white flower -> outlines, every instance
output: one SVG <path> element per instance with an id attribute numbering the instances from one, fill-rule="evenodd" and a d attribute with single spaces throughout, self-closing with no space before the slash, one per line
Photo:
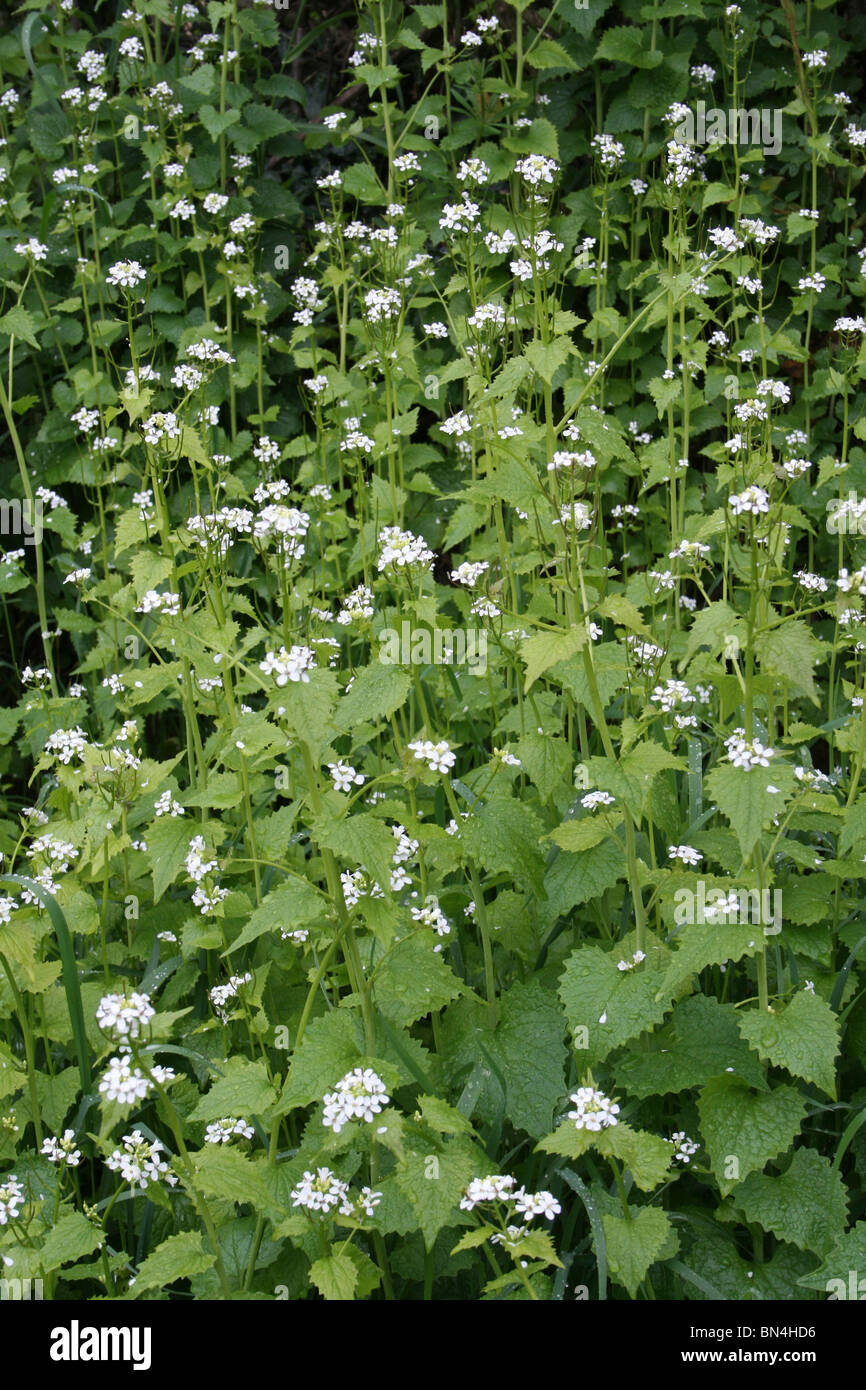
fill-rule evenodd
<path id="1" fill-rule="evenodd" d="M 541 155 L 533 154 L 519 160 L 515 166 L 515 171 L 524 181 L 534 188 L 543 184 L 552 185 L 559 170 L 559 166 L 554 160 Z"/>
<path id="2" fill-rule="evenodd" d="M 582 1086 L 568 1098 L 576 1105 L 574 1110 L 568 1112 L 567 1119 L 573 1120 L 578 1130 L 584 1129 L 595 1132 L 616 1125 L 620 1107 L 601 1092 L 590 1086 Z"/>
<path id="3" fill-rule="evenodd" d="M 0 1188 L 0 1226 L 6 1225 L 10 1219 L 14 1220 L 19 1216 L 21 1205 L 24 1199 L 24 1190 L 14 1173 L 8 1174 Z"/>
<path id="4" fill-rule="evenodd" d="M 610 172 L 618 168 L 625 157 L 625 150 L 623 145 L 608 134 L 600 133 L 591 138 L 590 144 L 598 158 L 603 170 Z"/>
<path id="5" fill-rule="evenodd" d="M 408 747 L 414 754 L 416 760 L 426 762 L 430 770 L 436 772 L 447 772 L 456 764 L 456 756 L 446 741 L 440 741 L 435 744 L 429 740 L 416 740 L 409 743 Z"/>
<path id="6" fill-rule="evenodd" d="M 143 45 L 139 38 L 134 36 L 123 39 L 119 46 L 119 56 L 131 61 L 143 61 L 145 57 L 145 53 Z"/>
<path id="7" fill-rule="evenodd" d="M 69 1128 L 64 1131 L 62 1138 L 52 1137 L 45 1138 L 40 1152 L 51 1162 L 72 1167 L 78 1166 L 81 1158 L 81 1151 L 75 1147 L 74 1141 L 75 1137 L 73 1129 Z"/>
<path id="8" fill-rule="evenodd" d="M 207 1125 L 204 1141 L 207 1144 L 226 1144 L 235 1136 L 247 1139 L 253 1139 L 255 1132 L 254 1128 L 243 1120 L 230 1117 L 216 1121 Z"/>
<path id="9" fill-rule="evenodd" d="M 675 859 L 685 864 L 693 866 L 701 862 L 703 856 L 699 851 L 688 845 L 677 845 L 669 847 L 668 854 L 670 859 Z"/>
<path id="10" fill-rule="evenodd" d="M 97 1087 L 108 1101 L 115 1101 L 123 1105 L 131 1105 L 134 1101 L 145 1099 L 152 1088 L 151 1080 L 137 1066 L 133 1067 L 129 1054 L 124 1054 L 109 1059 L 108 1069 Z"/>
<path id="11" fill-rule="evenodd" d="M 14 248 L 18 254 L 26 255 L 36 262 L 40 262 L 46 259 L 48 252 L 48 247 L 35 238 L 31 237 L 26 242 L 16 244 Z"/>
<path id="12" fill-rule="evenodd" d="M 356 771 L 354 767 L 341 761 L 335 764 L 327 764 L 337 792 L 349 791 L 353 785 L 362 786 L 366 779 L 363 774 Z"/>
<path id="13" fill-rule="evenodd" d="M 692 1156 L 698 1151 L 699 1144 L 687 1137 L 684 1131 L 676 1131 L 667 1142 L 675 1147 L 675 1160 L 688 1164 Z"/>
<path id="14" fill-rule="evenodd" d="M 746 770 L 750 770 L 757 766 L 768 767 L 770 758 L 774 756 L 774 749 L 763 746 L 758 739 L 746 740 L 743 729 L 738 729 L 724 741 L 727 752 L 727 756 L 734 766 Z"/>
<path id="15" fill-rule="evenodd" d="M 556 1215 L 560 1214 L 562 1209 L 560 1204 L 550 1192 L 545 1190 L 534 1193 L 527 1193 L 522 1187 L 513 1197 L 515 1210 L 524 1216 L 524 1221 L 529 1222 L 534 1216 L 542 1216 L 549 1221 L 553 1221 Z"/>
<path id="16" fill-rule="evenodd" d="M 380 550 L 378 561 L 378 571 L 382 571 L 391 565 L 401 568 L 414 565 L 421 565 L 428 569 L 432 568 L 433 553 L 422 538 L 407 531 L 401 531 L 398 526 L 385 527 L 379 532 L 378 539 Z"/>
<path id="17" fill-rule="evenodd" d="M 119 1171 L 123 1180 L 132 1186 L 144 1190 L 151 1183 L 157 1183 L 162 1179 L 170 1186 L 174 1186 L 179 1179 L 170 1171 L 169 1165 L 161 1156 L 165 1149 L 160 1140 L 147 1141 L 139 1130 L 135 1130 L 121 1139 L 122 1148 L 116 1149 L 106 1161 L 106 1166 L 113 1171 Z"/>
<path id="18" fill-rule="evenodd" d="M 399 316 L 402 303 L 401 295 L 398 290 L 390 288 L 379 289 L 374 288 L 366 292 L 364 298 L 366 317 L 371 324 L 378 324 L 383 321 L 387 321 Z"/>
<path id="19" fill-rule="evenodd" d="M 437 896 L 428 894 L 423 907 L 412 907 L 411 912 L 412 919 L 422 925 L 432 928 L 438 936 L 444 936 L 450 934 L 451 926 L 440 907 Z M 417 846 L 417 842 L 411 842 Z"/>
<path id="20" fill-rule="evenodd" d="M 277 686 L 283 687 L 290 681 L 294 683 L 309 683 L 309 671 L 315 667 L 315 653 L 308 647 L 294 644 L 288 652 L 284 646 L 280 646 L 279 653 L 267 652 L 265 660 L 259 663 L 259 668 L 265 675 L 273 675 Z"/>
<path id="21" fill-rule="evenodd" d="M 334 1091 L 324 1096 L 323 1124 L 338 1133 L 344 1125 L 355 1118 L 370 1123 L 383 1109 L 390 1099 L 383 1081 L 372 1069 L 356 1067 L 339 1080 Z"/>
<path id="22" fill-rule="evenodd" d="M 615 797 L 606 791 L 594 791 L 586 794 L 581 800 L 581 804 L 586 810 L 595 811 L 598 807 L 613 805 L 615 802 Z"/>
<path id="23" fill-rule="evenodd" d="M 82 729 L 77 726 L 69 730 L 57 730 L 48 737 L 45 746 L 45 751 L 57 758 L 59 762 L 65 765 L 70 763 L 74 757 L 83 758 L 84 753 L 88 746 L 88 741 Z"/>
<path id="24" fill-rule="evenodd" d="M 209 997 L 217 1015 L 223 1023 L 228 1022 L 227 1003 L 235 997 L 240 987 L 252 981 L 252 975 L 247 971 L 244 975 L 233 975 L 225 985 L 214 986 L 209 992 Z"/>
<path id="25" fill-rule="evenodd" d="M 468 1211 L 473 1210 L 476 1205 L 498 1201 L 510 1201 L 512 1190 L 516 1184 L 516 1179 L 510 1175 L 492 1175 L 474 1179 L 468 1185 L 460 1202 L 460 1209 Z"/>
<path id="26" fill-rule="evenodd" d="M 137 260 L 117 261 L 110 267 L 106 279 L 107 284 L 128 289 L 133 289 L 146 278 L 147 273 Z"/>
<path id="27" fill-rule="evenodd" d="M 747 487 L 741 494 L 733 494 L 728 497 L 728 503 L 734 515 L 751 514 L 756 516 L 769 511 L 769 493 L 764 489 L 754 485 Z"/>
<path id="28" fill-rule="evenodd" d="M 295 1186 L 291 1194 L 292 1205 L 312 1212 L 326 1214 L 337 1209 L 342 1216 L 353 1216 L 354 1208 L 348 1197 L 349 1190 L 348 1184 L 339 1179 L 329 1168 L 323 1166 L 317 1168 L 315 1173 L 305 1171 L 302 1178 Z M 368 1194 L 371 1198 L 380 1194 Z M 363 1191 L 369 1193 L 369 1188 Z"/>
<path id="29" fill-rule="evenodd" d="M 142 1029 L 151 1021 L 155 1014 L 148 995 L 143 993 L 133 992 L 128 995 L 110 994 L 102 997 L 96 1011 L 96 1021 L 102 1031 L 111 1033 L 116 1039 L 124 1038 L 138 1038 Z"/>

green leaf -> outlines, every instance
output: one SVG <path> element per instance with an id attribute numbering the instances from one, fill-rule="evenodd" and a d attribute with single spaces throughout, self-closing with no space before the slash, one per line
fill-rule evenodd
<path id="1" fill-rule="evenodd" d="M 633 1299 L 651 1266 L 669 1246 L 668 1257 L 676 1253 L 677 1245 L 675 1233 L 666 1212 L 656 1207 L 643 1207 L 629 1217 L 604 1214 L 602 1218 L 609 1267 L 612 1278 L 626 1289 Z"/>
<path id="2" fill-rule="evenodd" d="M 828 1294 L 830 1299 L 834 1301 L 851 1299 L 862 1300 L 866 1291 L 866 1277 L 862 1274 L 866 1267 L 866 1220 L 861 1220 L 838 1238 L 820 1268 L 800 1278 L 799 1285 Z"/>
<path id="3" fill-rule="evenodd" d="M 299 740 L 307 745 L 314 761 L 328 741 L 331 730 L 331 717 L 337 698 L 337 683 L 335 674 L 332 670 L 319 669 L 311 672 L 308 683 L 298 682 L 292 686 L 290 695 L 281 692 L 280 702 L 284 703 L 286 723 Z"/>
<path id="4" fill-rule="evenodd" d="M 779 1239 L 790 1242 L 802 1249 L 826 1256 L 843 1233 L 847 1218 L 847 1193 L 840 1174 L 833 1170 L 829 1160 L 813 1149 L 797 1149 L 794 1154 L 789 1169 L 779 1177 L 753 1173 L 733 1193 L 731 1199 L 749 1222 L 756 1222 Z"/>
<path id="5" fill-rule="evenodd" d="M 733 1076 L 715 1078 L 703 1088 L 698 1101 L 700 1125 L 712 1167 L 722 1193 L 726 1195 L 753 1171 L 763 1169 L 766 1163 L 788 1149 L 798 1133 L 805 1114 L 805 1100 L 793 1087 L 784 1086 L 762 1093 L 752 1091 L 745 1082 Z"/>
<path id="6" fill-rule="evenodd" d="M 578 819 L 568 820 L 550 832 L 550 838 L 562 849 L 572 853 L 576 853 L 591 849 L 596 845 L 616 834 L 616 824 L 621 824 L 623 817 L 620 813 L 612 826 L 610 815 L 594 815 L 590 813 Z"/>
<path id="7" fill-rule="evenodd" d="M 335 727 L 341 730 L 350 730 L 364 722 L 374 722 L 387 718 L 404 704 L 411 686 L 411 678 L 407 672 L 396 666 L 378 662 L 362 669 L 355 678 L 351 688 L 340 700 L 334 718 Z"/>
<path id="8" fill-rule="evenodd" d="M 398 1168 L 396 1176 L 397 1186 L 412 1208 L 427 1251 L 431 1250 L 439 1233 L 444 1227 L 460 1224 L 464 1216 L 458 1207 L 464 1190 L 471 1180 L 489 1169 L 489 1164 L 480 1150 L 467 1139 L 458 1137 L 443 1145 L 433 1154 L 412 1153 Z"/>
<path id="9" fill-rule="evenodd" d="M 778 677 L 792 686 L 795 692 L 803 694 L 815 704 L 819 704 L 819 695 L 813 673 L 816 660 L 820 655 L 824 646 L 803 621 L 787 617 L 785 622 L 764 635 L 760 640 L 757 650 L 762 672 Z"/>
<path id="10" fill-rule="evenodd" d="M 548 801 L 557 789 L 570 785 L 571 754 L 568 746 L 562 738 L 531 731 L 521 736 L 516 747 L 516 753 L 525 771 L 538 790 L 542 801 Z"/>
<path id="11" fill-rule="evenodd" d="M 229 128 L 241 120 L 241 111 L 233 107 L 221 114 L 210 104 L 205 104 L 199 110 L 198 114 L 202 123 L 213 141 L 218 141 L 220 136 Z"/>
<path id="12" fill-rule="evenodd" d="M 596 60 L 603 59 L 618 61 L 642 68 L 651 68 L 662 61 L 662 52 L 647 47 L 645 30 L 635 26 L 615 26 L 605 31 L 595 54 Z"/>
<path id="13" fill-rule="evenodd" d="M 337 1251 L 315 1261 L 309 1269 L 309 1278 L 325 1299 L 331 1301 L 349 1301 L 353 1300 L 358 1277 L 358 1272 L 353 1261 L 347 1252 Z"/>
<path id="14" fill-rule="evenodd" d="M 209 1197 L 223 1198 L 238 1204 L 250 1204 L 255 1208 L 267 1205 L 270 1200 L 270 1193 L 263 1175 L 264 1164 L 256 1162 L 234 1149 L 208 1145 L 193 1156 L 197 1186 Z"/>
<path id="15" fill-rule="evenodd" d="M 243 1056 L 232 1056 L 223 1063 L 223 1075 L 216 1079 L 207 1094 L 203 1096 L 187 1117 L 188 1121 L 207 1123 L 225 1117 L 248 1118 L 253 1115 L 260 1115 L 274 1103 L 276 1095 L 262 1060 L 251 1062 Z"/>
<path id="16" fill-rule="evenodd" d="M 601 1062 L 617 1047 L 661 1022 L 670 1004 L 671 993 L 663 989 L 664 967 L 658 948 L 650 948 L 645 962 L 637 969 L 619 971 L 618 964 L 622 958 L 631 959 L 631 952 L 621 942 L 621 948 L 606 952 L 596 945 L 581 946 L 569 956 L 558 988 L 570 1029 L 575 1036 L 581 1059 L 589 1068 Z"/>
<path id="17" fill-rule="evenodd" d="M 324 1015 L 310 1020 L 300 1046 L 294 1054 L 276 1112 L 282 1114 L 318 1100 L 344 1075 L 358 1064 L 363 1054 L 360 1044 L 359 1026 L 353 1012 L 347 1009 L 335 1009 Z"/>
<path id="18" fill-rule="evenodd" d="M 354 812 L 346 816 L 323 815 L 312 821 L 311 832 L 321 848 L 329 849 L 340 858 L 350 864 L 353 870 L 359 866 L 368 871 L 385 892 L 389 891 L 391 867 L 395 844 L 393 835 L 383 821 L 366 812 Z"/>
<path id="19" fill-rule="evenodd" d="M 541 826 L 537 817 L 528 806 L 513 799 L 497 798 L 474 812 L 460 827 L 460 838 L 463 849 L 489 873 L 505 873 L 528 884 L 539 896 L 543 896 L 543 877 L 544 867 L 540 848 Z"/>
<path id="20" fill-rule="evenodd" d="M 105 1235 L 100 1227 L 77 1211 L 66 1211 L 49 1232 L 40 1250 L 40 1260 L 46 1272 L 68 1263 L 86 1258 L 101 1246 Z"/>
<path id="21" fill-rule="evenodd" d="M 32 315 L 20 305 L 16 305 L 0 317 L 0 332 L 24 341 L 33 347 L 38 349 L 39 345 L 34 321 Z"/>
<path id="22" fill-rule="evenodd" d="M 674 379 L 653 378 L 648 384 L 649 390 L 657 409 L 657 415 L 660 420 L 666 412 L 669 406 L 678 400 L 682 393 L 682 380 L 678 374 Z"/>
<path id="23" fill-rule="evenodd" d="M 577 65 L 565 49 L 558 43 L 550 39 L 540 39 L 532 44 L 526 54 L 526 61 L 528 65 L 538 70 L 558 69 L 565 68 L 571 71 L 577 71 Z"/>
<path id="24" fill-rule="evenodd" d="M 618 1085 L 637 1098 L 674 1093 L 704 1085 L 715 1077 L 730 1073 L 738 1076 L 753 1087 L 765 1088 L 763 1068 L 738 1031 L 738 1011 L 731 1004 L 721 1004 L 713 997 L 697 995 L 676 1005 L 669 1022 L 647 1040 L 647 1050 L 626 1055 L 618 1062 L 616 1074 Z"/>
<path id="25" fill-rule="evenodd" d="M 606 1158 L 616 1158 L 631 1172 L 637 1187 L 650 1192 L 663 1181 L 668 1172 L 673 1155 L 672 1145 L 659 1137 L 644 1131 L 637 1131 L 621 1121 L 600 1131 L 578 1130 L 572 1121 L 566 1119 L 555 1131 L 539 1143 L 538 1149 L 577 1160 L 591 1150 Z"/>
<path id="26" fill-rule="evenodd" d="M 163 1289 L 180 1279 L 185 1279 L 204 1272 L 215 1264 L 215 1254 L 205 1251 L 201 1232 L 186 1231 L 168 1237 L 150 1254 L 140 1267 L 135 1280 L 134 1291 L 136 1295 L 154 1288 Z"/>
<path id="27" fill-rule="evenodd" d="M 696 922 L 683 928 L 673 944 L 679 943 L 673 953 L 661 986 L 662 994 L 670 996 L 676 993 L 692 976 L 710 965 L 720 965 L 729 960 L 735 962 L 747 955 L 758 955 L 763 948 L 762 928 L 747 924 L 725 925 L 701 924 Z"/>
<path id="28" fill-rule="evenodd" d="M 718 766 L 709 773 L 704 782 L 705 794 L 714 800 L 731 825 L 737 835 L 744 859 L 751 854 L 760 837 L 762 828 L 783 813 L 785 804 L 794 788 L 793 772 L 788 766 L 774 765 L 767 767 L 755 766 L 747 770 L 728 764 Z"/>
<path id="29" fill-rule="evenodd" d="M 552 919 L 564 914 L 572 908 L 598 897 L 626 875 L 626 860 L 623 848 L 618 840 L 609 840 L 589 849 L 576 853 L 561 852 L 554 860 L 545 875 L 545 889 L 548 901 L 545 907 L 546 916 Z"/>
<path id="30" fill-rule="evenodd" d="M 836 1097 L 835 1058 L 839 1050 L 838 1020 L 827 1002 L 818 994 L 804 989 L 797 992 L 786 1006 L 764 1012 L 757 1009 L 739 1013 L 739 1028 L 742 1036 L 758 1054 L 776 1066 L 784 1067 L 793 1074 L 817 1085 L 829 1095 Z"/>
<path id="31" fill-rule="evenodd" d="M 566 660 L 584 647 L 588 636 L 584 627 L 573 626 L 564 632 L 541 632 L 522 641 L 521 648 L 521 656 L 526 666 L 524 691 L 527 692 L 544 671 L 561 661 Z"/>
<path id="32" fill-rule="evenodd" d="M 463 992 L 463 984 L 444 962 L 441 952 L 435 950 L 433 938 L 417 933 L 397 943 L 376 969 L 373 979 L 373 993 L 376 1004 L 387 1019 L 401 1027 L 407 1026 L 430 1013 L 434 1014 Z"/>
<path id="33" fill-rule="evenodd" d="M 500 997 L 497 1026 L 491 1037 L 482 1038 L 506 1081 L 506 1115 L 514 1126 L 538 1138 L 549 1129 L 555 1107 L 562 1096 L 567 1055 L 564 1043 L 565 1024 L 555 996 L 536 979 L 525 984 L 517 982 Z"/>
<path id="34" fill-rule="evenodd" d="M 546 344 L 539 339 L 532 340 L 525 349 L 523 355 L 535 372 L 547 383 L 551 383 L 556 371 L 567 361 L 569 356 L 574 350 L 574 344 L 570 338 L 561 336 Z"/>
<path id="35" fill-rule="evenodd" d="M 184 817 L 163 816 L 154 821 L 147 831 L 148 854 L 150 859 L 153 882 L 154 903 L 158 902 L 168 887 L 183 869 L 190 844 L 196 832 L 196 827 Z"/>
<path id="36" fill-rule="evenodd" d="M 331 911 L 329 903 L 308 880 L 296 876 L 282 881 L 266 895 L 259 907 L 254 910 L 239 935 L 222 955 L 227 955 L 250 943 L 265 933 L 276 931 L 281 928 L 290 931 L 309 923 L 323 921 Z"/>

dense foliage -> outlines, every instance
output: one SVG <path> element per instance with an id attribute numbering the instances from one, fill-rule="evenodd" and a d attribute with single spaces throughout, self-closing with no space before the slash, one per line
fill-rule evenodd
<path id="1" fill-rule="evenodd" d="M 866 876 L 866 510 L 862 46 L 845 4 L 678 0 L 418 5 L 323 6 L 130 0 L 129 8 L 27 0 L 0 35 L 0 358 L 3 656 L 0 849 L 0 1251 L 7 1280 L 41 1280 L 45 1298 L 731 1299 L 844 1297 L 866 1264 L 866 964 L 863 905 Z"/>

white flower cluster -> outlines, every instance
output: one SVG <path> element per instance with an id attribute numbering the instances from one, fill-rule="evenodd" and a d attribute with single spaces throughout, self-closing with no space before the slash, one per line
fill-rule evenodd
<path id="1" fill-rule="evenodd" d="M 746 770 L 750 770 L 757 766 L 768 767 L 770 758 L 774 755 L 774 749 L 765 746 L 757 739 L 747 740 L 743 729 L 738 729 L 724 741 L 727 752 L 727 756 L 734 766 Z"/>
<path id="2" fill-rule="evenodd" d="M 81 1158 L 81 1151 L 75 1147 L 75 1135 L 73 1129 L 67 1128 L 64 1132 L 62 1138 L 54 1137 L 49 1137 L 44 1140 L 40 1152 L 50 1162 L 69 1167 L 79 1166 Z"/>
<path id="3" fill-rule="evenodd" d="M 310 647 L 294 644 L 287 653 L 285 646 L 280 647 L 279 653 L 267 652 L 265 660 L 259 663 L 259 668 L 265 675 L 273 675 L 278 687 L 285 686 L 289 681 L 294 682 L 309 683 L 309 671 L 315 667 L 315 655 Z"/>
<path id="4" fill-rule="evenodd" d="M 328 764 L 328 768 L 336 790 L 340 792 L 348 792 L 353 785 L 362 786 L 366 779 L 364 775 L 358 772 L 349 764 L 340 761 L 335 764 Z"/>
<path id="5" fill-rule="evenodd" d="M 49 735 L 45 745 L 45 751 L 52 755 L 62 764 L 66 765 L 70 763 L 74 757 L 83 758 L 84 753 L 88 746 L 87 738 L 82 729 L 77 726 L 69 730 L 58 730 Z"/>
<path id="6" fill-rule="evenodd" d="M 561 1206 L 550 1191 L 528 1193 L 523 1186 L 517 1187 L 515 1178 L 510 1175 L 493 1175 L 473 1179 L 468 1185 L 460 1202 L 461 1210 L 472 1211 L 476 1206 L 498 1203 L 505 1203 L 523 1217 L 524 1223 L 529 1223 L 535 1216 L 542 1216 L 551 1222 L 561 1211 Z"/>
<path id="7" fill-rule="evenodd" d="M 703 858 L 702 853 L 690 846 L 684 844 L 669 847 L 668 854 L 669 858 L 691 866 L 695 866 L 700 863 Z"/>
<path id="8" fill-rule="evenodd" d="M 24 1189 L 15 1174 L 9 1174 L 0 1188 L 0 1226 L 6 1225 L 8 1221 L 16 1219 L 20 1213 L 20 1209 L 24 1199 Z"/>
<path id="9" fill-rule="evenodd" d="M 111 285 L 126 289 L 133 289 L 145 279 L 147 273 L 137 260 L 117 261 L 110 267 L 106 277 L 106 282 Z"/>
<path id="10" fill-rule="evenodd" d="M 534 188 L 544 185 L 553 185 L 555 178 L 559 171 L 559 166 L 554 160 L 538 154 L 533 154 L 519 160 L 515 166 L 515 171 L 521 178 L 525 182 Z"/>
<path id="11" fill-rule="evenodd" d="M 252 982 L 252 974 L 247 972 L 242 975 L 233 975 L 225 985 L 214 986 L 209 992 L 209 997 L 216 1013 L 222 1023 L 228 1023 L 227 1003 L 236 996 L 239 988 L 243 985 Z"/>
<path id="12" fill-rule="evenodd" d="M 559 517 L 554 519 L 553 524 L 562 526 L 577 532 L 587 529 L 592 525 L 593 514 L 591 509 L 583 502 L 576 501 L 568 504 L 562 505 L 560 509 Z"/>
<path id="13" fill-rule="evenodd" d="M 101 1030 L 112 1034 L 116 1040 L 129 1038 L 136 1039 L 155 1015 L 155 1010 L 151 1004 L 149 994 L 133 992 L 129 995 L 109 994 L 102 997 L 96 1011 L 96 1021 Z"/>
<path id="14" fill-rule="evenodd" d="M 180 595 L 171 592 L 163 593 L 153 590 L 148 590 L 143 596 L 135 611 L 144 614 L 155 612 L 163 613 L 167 616 L 178 616 L 180 612 L 180 606 L 181 602 Z"/>
<path id="15" fill-rule="evenodd" d="M 378 559 L 378 569 L 381 573 L 390 565 L 400 568 L 416 565 L 421 565 L 428 569 L 432 568 L 433 553 L 422 538 L 396 526 L 384 527 L 379 533 L 378 540 L 380 551 Z"/>
<path id="16" fill-rule="evenodd" d="M 385 1084 L 372 1069 L 356 1067 L 338 1081 L 334 1090 L 324 1096 L 323 1124 L 338 1134 L 345 1124 L 356 1119 L 370 1123 L 383 1109 L 390 1099 Z"/>
<path id="17" fill-rule="evenodd" d="M 679 706 L 693 704 L 696 698 L 685 682 L 679 680 L 667 679 L 664 685 L 656 685 L 650 697 L 651 701 L 660 705 L 663 712 L 668 713 Z"/>
<path id="18" fill-rule="evenodd" d="M 292 1205 L 314 1213 L 326 1215 L 336 1212 L 343 1216 L 359 1218 L 362 1214 L 372 1216 L 381 1199 L 381 1194 L 366 1186 L 362 1188 L 354 1203 L 349 1200 L 349 1186 L 327 1167 L 321 1165 L 315 1172 L 305 1171 L 302 1178 L 295 1186 L 291 1194 Z"/>
<path id="19" fill-rule="evenodd" d="M 688 1164 L 692 1156 L 698 1151 L 699 1145 L 688 1137 L 683 1131 L 676 1131 L 667 1142 L 675 1147 L 675 1160 Z"/>
<path id="20" fill-rule="evenodd" d="M 647 957 L 642 950 L 636 950 L 630 961 L 622 959 L 617 963 L 617 969 L 623 973 L 630 972 Z"/>
<path id="21" fill-rule="evenodd" d="M 456 756 L 446 741 L 442 740 L 434 744 L 431 740 L 415 740 L 409 743 L 408 747 L 413 753 L 416 760 L 426 762 L 428 767 L 431 771 L 444 773 L 449 771 L 456 763 Z"/>
<path id="22" fill-rule="evenodd" d="M 138 1129 L 121 1138 L 122 1148 L 116 1149 L 105 1162 L 111 1171 L 119 1171 L 123 1180 L 133 1186 L 143 1190 L 150 1184 L 164 1180 L 168 1186 L 174 1186 L 179 1179 L 170 1171 L 169 1164 L 160 1156 L 166 1151 L 160 1140 L 147 1141 Z"/>
<path id="23" fill-rule="evenodd" d="M 460 584 L 468 588 L 474 587 L 482 575 L 489 569 L 489 562 L 485 561 L 474 562 L 463 561 L 456 570 L 451 570 L 450 577 L 452 582 Z"/>
<path id="24" fill-rule="evenodd" d="M 597 157 L 602 168 L 607 173 L 616 170 L 625 158 L 625 151 L 624 146 L 610 135 L 605 133 L 600 133 L 592 137 L 590 144 Z"/>
<path id="25" fill-rule="evenodd" d="M 439 936 L 450 934 L 451 926 L 439 905 L 438 898 L 431 894 L 426 897 L 424 907 L 412 907 L 411 912 L 412 919 L 423 926 L 431 928 Z"/>
<path id="26" fill-rule="evenodd" d="M 130 1054 L 127 1052 L 109 1059 L 108 1068 L 98 1085 L 98 1090 L 109 1101 L 114 1101 L 125 1106 L 146 1098 L 152 1088 L 152 1080 L 143 1073 L 139 1067 L 133 1065 Z"/>
<path id="27" fill-rule="evenodd" d="M 216 858 L 205 858 L 206 854 L 211 853 L 207 848 L 205 840 L 201 835 L 196 835 L 190 842 L 189 849 L 185 859 L 185 865 L 188 876 L 196 885 L 191 901 L 204 915 L 213 910 L 228 896 L 228 890 L 212 884 L 206 884 L 205 880 L 218 871 L 218 862 Z"/>
<path id="28" fill-rule="evenodd" d="M 154 813 L 157 818 L 167 815 L 172 818 L 178 818 L 184 815 L 184 808 L 173 796 L 170 789 L 166 789 L 155 801 Z"/>
<path id="29" fill-rule="evenodd" d="M 368 322 L 375 325 L 399 317 L 402 301 L 398 290 L 391 288 L 378 289 L 373 287 L 365 295 L 365 312 Z"/>
<path id="30" fill-rule="evenodd" d="M 207 1125 L 204 1138 L 205 1144 L 225 1144 L 229 1142 L 236 1136 L 246 1139 L 252 1139 L 255 1133 L 254 1128 L 243 1120 L 227 1117 Z"/>
<path id="31" fill-rule="evenodd" d="M 592 1086 L 581 1086 L 568 1098 L 575 1104 L 575 1109 L 568 1112 L 567 1119 L 573 1120 L 577 1129 L 597 1132 L 617 1124 L 620 1106 Z"/>
<path id="32" fill-rule="evenodd" d="M 363 621 L 373 617 L 374 611 L 373 594 L 371 589 L 367 586 L 362 584 L 343 600 L 343 606 L 337 614 L 336 621 L 344 627 L 352 622 Z"/>
<path id="33" fill-rule="evenodd" d="M 742 493 L 729 495 L 728 503 L 734 515 L 748 514 L 755 515 L 766 514 L 769 510 L 769 495 L 766 490 L 753 485 L 745 489 Z"/>

